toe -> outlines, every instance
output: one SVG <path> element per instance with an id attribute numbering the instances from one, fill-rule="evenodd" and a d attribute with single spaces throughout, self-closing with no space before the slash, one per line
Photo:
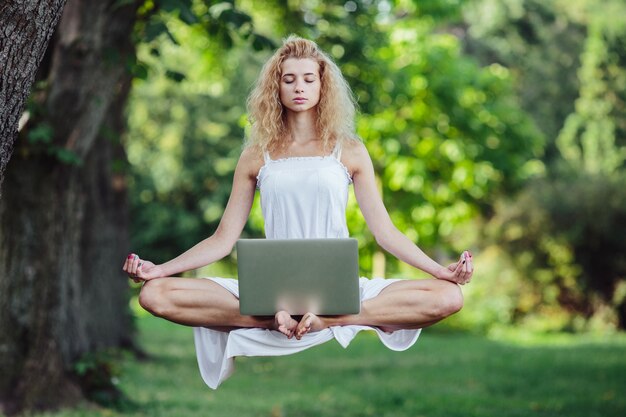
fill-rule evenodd
<path id="1" fill-rule="evenodd" d="M 313 317 L 311 313 L 307 313 L 302 319 L 298 325 L 296 331 L 296 337 L 299 339 L 311 330 L 311 326 Z"/>

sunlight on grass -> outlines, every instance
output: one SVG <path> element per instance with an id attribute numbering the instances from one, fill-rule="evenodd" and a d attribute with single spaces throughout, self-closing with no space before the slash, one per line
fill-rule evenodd
<path id="1" fill-rule="evenodd" d="M 191 329 L 146 316 L 138 319 L 142 345 L 151 357 L 148 361 L 125 360 L 120 384 L 130 401 L 118 410 L 85 405 L 77 409 L 38 415 L 50 417 L 105 416 L 234 416 L 337 416 L 545 416 L 592 417 L 626 415 L 626 400 L 620 393 L 626 392 L 626 337 L 620 335 L 602 339 L 593 336 L 563 335 L 538 336 L 515 340 L 513 331 L 501 340 L 490 340 L 482 336 L 426 330 L 415 346 L 404 352 L 393 352 L 385 348 L 373 333 L 360 334 L 346 351 L 333 341 L 293 356 L 238 358 L 234 375 L 215 391 L 205 386 L 198 373 Z"/>

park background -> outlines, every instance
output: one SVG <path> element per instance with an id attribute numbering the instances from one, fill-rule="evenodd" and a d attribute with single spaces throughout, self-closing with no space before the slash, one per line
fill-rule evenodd
<path id="1" fill-rule="evenodd" d="M 2 362 L 2 401 L 29 410 L 77 403 L 79 407 L 47 415 L 302 415 L 471 416 L 475 415 L 616 416 L 626 413 L 626 354 L 626 174 L 626 4 L 618 0 L 596 0 L 250 1 L 222 2 L 193 0 L 111 1 L 90 12 L 80 1 L 69 1 L 27 105 L 28 121 L 24 123 L 2 188 L 2 244 L 15 250 L 3 252 L 3 298 L 15 300 L 0 318 L 3 340 L 13 344 Z M 352 87 L 360 107 L 356 128 L 372 157 L 385 203 L 396 226 L 439 262 L 450 262 L 468 247 L 474 255 L 477 274 L 465 289 L 465 307 L 460 313 L 424 332 L 416 346 L 403 353 L 388 352 L 370 335 L 362 335 L 345 351 L 331 344 L 289 358 L 248 358 L 238 361 L 236 374 L 215 392 L 202 385 L 196 368 L 191 331 L 150 317 L 137 306 L 138 287 L 126 282 L 120 268 L 130 247 L 144 258 L 163 263 L 213 233 L 223 212 L 246 133 L 246 97 L 262 65 L 282 39 L 292 32 L 314 40 L 337 62 Z M 378 249 L 352 197 L 349 202 L 348 227 L 360 246 L 361 273 L 365 276 L 426 278 Z M 102 89 L 113 92 L 88 144 L 72 132 L 92 121 Z M 188 276 L 237 276 L 233 256 Z M 262 237 L 263 227 L 258 198 L 243 236 Z M 46 245 L 32 271 L 14 258 L 31 258 L 37 243 Z M 54 245 L 31 231 L 48 227 Z M 105 22 L 118 31 L 107 46 Z M 108 15 L 108 20 L 76 17 L 82 13 Z M 30 384 L 41 371 L 54 376 Z M 75 47 L 63 67 L 62 54 Z M 22 311 L 28 319 L 11 321 Z M 81 36 L 64 44 L 78 30 Z"/>

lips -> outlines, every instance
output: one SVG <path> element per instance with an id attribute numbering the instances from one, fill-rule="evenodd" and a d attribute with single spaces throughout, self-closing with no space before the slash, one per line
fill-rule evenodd
<path id="1" fill-rule="evenodd" d="M 302 104 L 306 102 L 307 100 L 306 98 L 298 97 L 297 97 L 293 99 L 293 103 L 294 102 L 297 104 Z"/>

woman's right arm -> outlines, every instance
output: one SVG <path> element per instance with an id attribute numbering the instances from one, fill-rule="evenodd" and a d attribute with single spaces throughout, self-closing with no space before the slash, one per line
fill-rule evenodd
<path id="1" fill-rule="evenodd" d="M 153 265 L 147 262 L 145 267 L 137 267 L 142 260 L 127 260 L 123 269 L 131 275 L 143 280 L 161 277 L 173 276 L 182 272 L 202 267 L 219 260 L 230 254 L 246 223 L 253 203 L 256 186 L 256 176 L 263 162 L 257 152 L 250 148 L 245 148 L 240 157 L 235 170 L 232 190 L 224 213 L 214 234 L 173 259 L 160 265 Z"/>

